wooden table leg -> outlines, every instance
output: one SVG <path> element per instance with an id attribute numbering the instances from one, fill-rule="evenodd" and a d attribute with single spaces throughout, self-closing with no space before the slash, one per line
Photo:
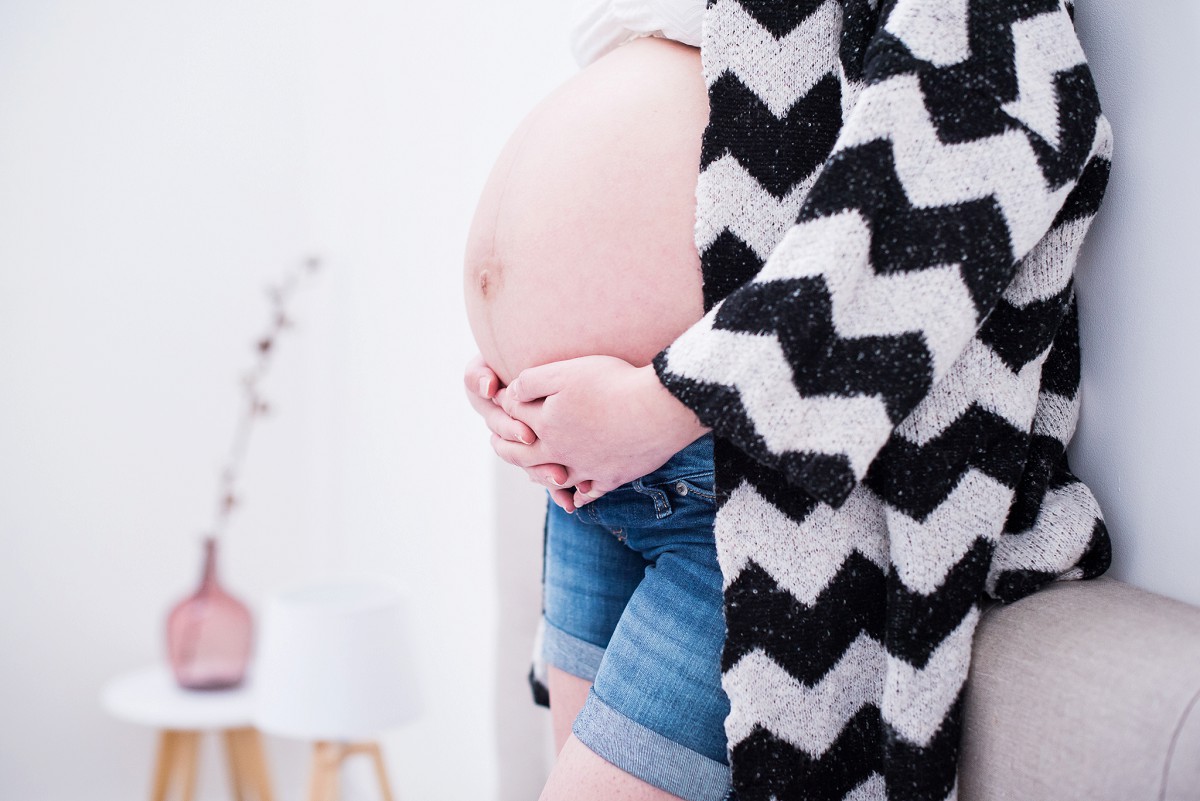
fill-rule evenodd
<path id="1" fill-rule="evenodd" d="M 337 801 L 339 793 L 338 781 L 339 767 L 343 756 L 340 746 L 336 743 L 324 741 L 318 741 L 314 746 L 312 769 L 310 784 L 309 801 Z"/>
<path id="2" fill-rule="evenodd" d="M 162 730 L 160 734 L 150 801 L 165 801 L 174 788 L 183 801 L 192 801 L 195 793 L 198 754 L 202 731 Z M 234 800 L 239 801 L 274 801 L 270 778 L 259 732 L 251 727 L 223 730 L 222 735 L 227 755 Z M 336 783 L 338 755 L 331 751 L 332 762 L 327 772 L 321 774 L 323 778 L 321 801 L 336 801 L 337 789 Z"/>
<path id="3" fill-rule="evenodd" d="M 316 742 L 313 747 L 310 771 L 308 801 L 323 801 L 323 794 L 324 774 L 323 770 L 324 754 L 324 742 Z"/>
<path id="4" fill-rule="evenodd" d="M 249 785 L 249 767 L 243 754 L 242 733 L 245 729 L 227 729 L 222 732 L 225 747 L 234 801 L 245 801 L 244 789 Z"/>
<path id="5" fill-rule="evenodd" d="M 347 757 L 362 754 L 370 757 L 380 788 L 383 801 L 394 801 L 379 743 L 339 743 L 320 741 L 314 744 L 313 760 L 308 801 L 338 801 L 340 768 Z"/>
<path id="6" fill-rule="evenodd" d="M 244 761 L 250 765 L 249 775 L 250 781 L 254 789 L 257 801 L 274 801 L 271 780 L 261 737 L 256 728 L 246 728 L 242 734 L 243 751 Z"/>
<path id="7" fill-rule="evenodd" d="M 235 798 L 239 801 L 251 799 L 255 801 L 274 801 L 270 777 L 259 731 L 251 726 L 223 731 L 228 754 Z"/>
<path id="8" fill-rule="evenodd" d="M 367 749 L 374 764 L 375 770 L 384 801 L 394 801 L 387 775 L 385 765 L 378 742 L 371 742 Z"/>
<path id="9" fill-rule="evenodd" d="M 182 801 L 193 801 L 195 789 L 195 782 L 200 736 L 200 731 L 180 731 L 175 733 L 179 739 L 176 751 L 178 775 L 181 785 Z"/>
<path id="10" fill-rule="evenodd" d="M 162 730 L 159 735 L 159 742 L 154 774 L 151 796 L 151 801 L 166 801 L 177 747 L 178 733 L 170 730 Z"/>

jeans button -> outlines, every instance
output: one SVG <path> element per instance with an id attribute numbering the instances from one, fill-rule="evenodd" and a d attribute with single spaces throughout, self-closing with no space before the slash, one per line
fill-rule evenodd
<path id="1" fill-rule="evenodd" d="M 676 483 L 675 489 L 679 495 L 684 496 L 688 495 L 688 486 L 683 482 L 681 481 Z"/>

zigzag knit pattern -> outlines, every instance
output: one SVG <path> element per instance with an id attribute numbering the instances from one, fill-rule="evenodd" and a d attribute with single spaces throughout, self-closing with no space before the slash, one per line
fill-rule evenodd
<path id="1" fill-rule="evenodd" d="M 716 432 L 719 505 L 716 528 L 728 630 L 721 670 L 733 710 L 726 722 L 736 797 L 742 801 L 844 799 L 936 800 L 955 797 L 960 715 L 974 629 L 986 600 L 1014 601 L 1053 580 L 1093 577 L 1109 566 L 1109 540 L 1093 494 L 1071 472 L 1064 453 L 1078 418 L 1080 363 L 1073 271 L 1080 244 L 1100 204 L 1109 172 L 1111 137 L 1067 6 L 1059 0 L 801 0 L 714 0 L 705 11 L 702 55 L 710 102 L 697 195 L 696 239 L 704 271 L 706 316 L 654 360 L 662 382 Z"/>

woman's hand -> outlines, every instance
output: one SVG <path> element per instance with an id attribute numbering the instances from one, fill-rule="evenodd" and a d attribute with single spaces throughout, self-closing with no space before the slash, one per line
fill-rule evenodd
<path id="1" fill-rule="evenodd" d="M 524 423 L 508 416 L 494 400 L 495 395 L 503 386 L 498 376 L 484 361 L 482 355 L 477 355 L 467 364 L 464 374 L 464 385 L 468 399 L 475 411 L 482 416 L 488 428 L 496 435 L 504 439 L 525 444 L 532 444 L 536 439 L 535 433 Z"/>
<path id="2" fill-rule="evenodd" d="M 637 368 L 622 360 L 606 356 L 587 356 L 525 369 L 498 397 L 506 415 L 538 432 L 538 439 L 531 444 L 494 437 L 493 445 L 500 457 L 520 466 L 559 464 L 568 467 L 567 480 L 582 489 L 573 498 L 576 507 L 661 466 L 674 454 L 708 431 L 692 412 L 663 387 L 651 366 Z"/>
<path id="3" fill-rule="evenodd" d="M 498 397 L 503 391 L 503 386 L 498 375 L 488 366 L 481 355 L 477 355 L 467 363 L 464 373 L 464 386 L 468 399 L 475 411 L 481 415 L 492 434 L 493 448 L 499 452 L 495 446 L 498 441 L 532 445 L 538 440 L 535 432 L 526 424 L 509 416 L 499 405 Z M 574 512 L 575 506 L 572 501 L 573 493 L 568 489 L 566 468 L 560 464 L 537 464 L 523 467 L 531 480 L 546 487 L 550 491 L 553 501 L 569 512 Z"/>

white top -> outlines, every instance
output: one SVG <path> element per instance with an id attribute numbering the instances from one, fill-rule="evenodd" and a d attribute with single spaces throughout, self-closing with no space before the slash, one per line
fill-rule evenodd
<path id="1" fill-rule="evenodd" d="M 248 680 L 238 688 L 226 690 L 185 690 L 177 685 L 167 666 L 160 664 L 122 675 L 107 684 L 102 693 L 102 704 L 109 713 L 124 720 L 163 729 L 192 730 L 212 730 L 252 726 L 253 693 Z"/>
<path id="2" fill-rule="evenodd" d="M 702 20 L 706 5 L 705 0 L 576 0 L 576 21 L 570 33 L 571 48 L 578 64 L 583 67 L 622 44 L 642 36 L 659 36 L 697 47 L 701 44 Z"/>

